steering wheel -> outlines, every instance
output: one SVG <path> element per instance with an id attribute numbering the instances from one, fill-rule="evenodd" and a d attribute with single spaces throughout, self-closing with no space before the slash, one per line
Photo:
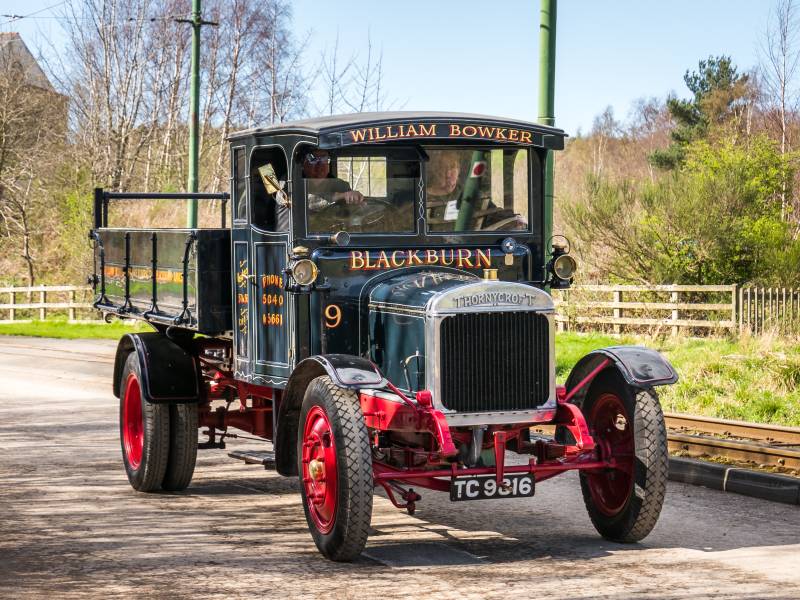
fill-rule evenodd
<path id="1" fill-rule="evenodd" d="M 332 203 L 316 211 L 316 217 L 326 224 L 330 224 L 335 230 L 356 231 L 362 231 L 383 221 L 395 213 L 395 208 L 393 204 L 381 198 L 365 196 L 362 204 L 348 204 L 343 201 Z"/>

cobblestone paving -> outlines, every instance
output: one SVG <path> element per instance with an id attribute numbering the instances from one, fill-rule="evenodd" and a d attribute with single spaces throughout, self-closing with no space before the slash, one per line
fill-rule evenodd
<path id="1" fill-rule="evenodd" d="M 129 488 L 121 463 L 117 429 L 117 405 L 110 388 L 112 342 L 0 339 L 0 597 L 21 598 L 204 597 L 237 598 L 442 598 L 541 597 L 564 598 L 800 598 L 800 509 L 670 482 L 665 510 L 654 532 L 642 544 L 627 546 L 605 542 L 595 534 L 583 507 L 576 475 L 566 475 L 541 484 L 534 499 L 450 504 L 446 495 L 426 491 L 415 518 L 398 511 L 383 497 L 377 497 L 366 555 L 353 564 L 331 564 L 317 553 L 306 526 L 295 481 L 228 459 L 224 451 L 201 451 L 193 484 L 186 493 L 166 495 L 137 494 Z M 239 442 L 228 447 L 252 448 L 255 442 Z"/>

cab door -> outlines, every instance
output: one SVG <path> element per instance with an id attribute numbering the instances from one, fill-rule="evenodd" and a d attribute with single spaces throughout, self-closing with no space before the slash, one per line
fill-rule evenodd
<path id="1" fill-rule="evenodd" d="M 251 272 L 249 219 L 248 214 L 247 165 L 245 146 L 236 146 L 231 149 L 232 178 L 231 185 L 232 236 L 233 318 L 233 356 L 234 378 L 249 381 L 251 377 L 251 327 L 251 291 L 253 278 Z"/>
<path id="2" fill-rule="evenodd" d="M 250 234 L 252 267 L 254 278 L 252 288 L 254 295 L 252 303 L 251 381 L 257 384 L 284 387 L 293 368 L 294 355 L 291 342 L 293 338 L 293 296 L 284 290 L 285 278 L 284 270 L 287 265 L 290 248 L 290 212 L 288 198 L 288 162 L 281 146 L 264 146 L 254 148 L 251 154 L 249 167 L 250 177 L 251 217 Z"/>

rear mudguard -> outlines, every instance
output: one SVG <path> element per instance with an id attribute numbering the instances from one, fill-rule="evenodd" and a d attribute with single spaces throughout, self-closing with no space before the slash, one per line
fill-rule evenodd
<path id="1" fill-rule="evenodd" d="M 170 338 L 159 332 L 149 332 L 136 334 L 127 334 L 121 338 L 117 348 L 114 366 L 113 390 L 116 397 L 120 397 L 120 377 L 129 354 L 135 352 L 138 358 L 142 377 L 142 393 L 146 401 L 153 403 L 195 403 L 201 399 L 200 372 L 194 355 Z"/>
<path id="2" fill-rule="evenodd" d="M 387 381 L 373 363 L 367 359 L 357 356 L 341 354 L 330 354 L 313 356 L 301 361 L 293 371 L 290 377 L 278 410 L 274 446 L 277 471 L 284 476 L 297 475 L 297 457 L 296 450 L 299 416 L 306 389 L 312 380 L 319 376 L 328 375 L 336 386 L 349 389 L 380 389 L 386 386 Z"/>
<path id="3" fill-rule="evenodd" d="M 601 371 L 596 372 L 591 380 L 585 382 L 584 379 L 594 371 L 606 360 L 610 361 L 606 368 L 616 368 L 629 386 L 641 389 L 648 389 L 655 386 L 674 384 L 678 380 L 678 376 L 674 369 L 667 359 L 657 351 L 641 346 L 616 346 L 596 350 L 588 354 L 578 361 L 570 373 L 566 383 L 566 392 L 569 396 L 574 388 L 583 381 L 583 386 L 571 395 L 571 402 L 581 406 L 592 381 Z"/>

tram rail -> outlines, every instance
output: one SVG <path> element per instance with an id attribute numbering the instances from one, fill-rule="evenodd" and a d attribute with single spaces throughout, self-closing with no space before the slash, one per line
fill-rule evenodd
<path id="1" fill-rule="evenodd" d="M 670 453 L 696 458 L 715 459 L 737 463 L 746 463 L 757 467 L 778 468 L 782 471 L 800 475 L 800 427 L 793 427 L 745 422 L 708 417 L 665 412 L 665 418 Z M 537 426 L 531 430 L 540 434 L 553 435 L 553 428 Z"/>
<path id="2" fill-rule="evenodd" d="M 800 428 L 738 421 L 673 413 L 665 413 L 669 448 L 672 453 L 680 452 L 692 457 L 708 457 L 755 464 L 766 467 L 777 467 L 800 472 Z"/>
<path id="3" fill-rule="evenodd" d="M 739 438 L 764 442 L 773 445 L 779 445 L 800 446 L 800 427 L 792 427 L 730 420 L 708 417 L 665 412 L 666 425 L 670 429 L 687 433 L 694 433 L 732 438 Z"/>

